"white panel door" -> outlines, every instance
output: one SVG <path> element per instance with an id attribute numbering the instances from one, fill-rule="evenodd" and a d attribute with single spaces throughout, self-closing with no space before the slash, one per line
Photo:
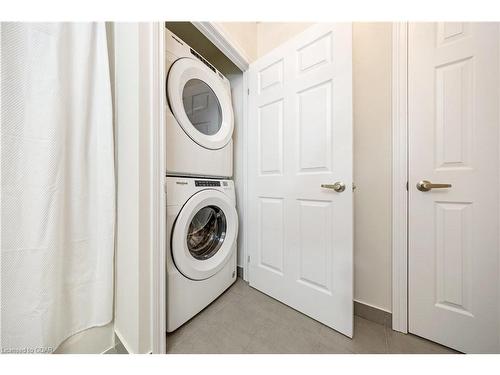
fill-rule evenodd
<path id="1" fill-rule="evenodd" d="M 249 198 L 248 235 L 250 252 L 249 275 L 250 285 L 348 336 L 352 336 L 353 306 L 352 183 L 352 39 L 351 24 L 317 24 L 251 64 L 249 71 Z M 321 184 L 345 183 L 345 190 L 341 192 L 321 187 Z"/>
<path id="2" fill-rule="evenodd" d="M 494 23 L 416 23 L 409 26 L 409 249 L 409 331 L 463 352 L 474 353 L 499 352 L 500 327 L 499 296 L 499 99 L 499 25 Z M 436 183 L 452 184 L 450 188 L 435 188 L 429 191 L 419 191 L 416 186 L 421 179 Z"/>

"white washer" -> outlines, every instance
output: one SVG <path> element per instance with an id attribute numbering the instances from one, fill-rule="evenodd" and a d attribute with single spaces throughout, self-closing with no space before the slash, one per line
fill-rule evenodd
<path id="1" fill-rule="evenodd" d="M 235 193 L 233 181 L 195 178 L 166 177 L 167 207 L 167 331 L 171 333 L 207 306 L 214 300 L 236 280 L 236 259 L 238 224 L 238 218 L 235 205 Z"/>
<path id="2" fill-rule="evenodd" d="M 232 137 L 234 126 L 234 119 L 229 81 L 200 55 L 166 28 L 166 70 L 167 74 L 166 83 L 167 106 L 166 111 L 166 134 L 168 142 L 166 157 L 167 175 L 198 176 L 233 177 L 233 155 Z"/>

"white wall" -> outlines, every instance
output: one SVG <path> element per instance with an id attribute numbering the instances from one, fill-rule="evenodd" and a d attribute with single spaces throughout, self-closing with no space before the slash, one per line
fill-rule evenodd
<path id="1" fill-rule="evenodd" d="M 354 181 L 357 186 L 354 195 L 354 253 L 355 275 L 355 299 L 359 301 L 388 311 L 392 311 L 391 295 L 392 291 L 391 276 L 391 120 L 391 79 L 392 27 L 391 23 L 353 23 L 353 98 L 354 132 Z"/>
<path id="2" fill-rule="evenodd" d="M 283 22 L 221 22 L 216 24 L 224 31 L 234 44 L 236 44 L 244 52 L 251 63 L 275 47 L 291 38 L 293 36 L 299 33 L 313 23 Z"/>
<path id="3" fill-rule="evenodd" d="M 127 350 L 133 353 L 146 353 L 151 351 L 151 264 L 150 185 L 151 178 L 150 141 L 150 130 L 144 119 L 151 115 L 151 110 L 146 104 L 149 93 L 144 93 L 141 83 L 150 68 L 141 65 L 140 56 L 147 56 L 148 52 L 141 43 L 141 23 L 114 23 L 115 79 L 115 137 L 117 188 L 117 212 L 115 274 L 115 331 Z"/>
<path id="4" fill-rule="evenodd" d="M 257 37 L 257 22 L 220 22 L 215 24 L 219 26 L 237 47 L 242 50 L 250 62 L 255 60 L 258 56 Z"/>
<path id="5" fill-rule="evenodd" d="M 257 36 L 258 56 L 261 57 L 279 45 L 285 42 L 295 35 L 296 35 L 303 31 L 308 27 L 312 25 L 312 23 L 286 22 L 259 22 Z"/>

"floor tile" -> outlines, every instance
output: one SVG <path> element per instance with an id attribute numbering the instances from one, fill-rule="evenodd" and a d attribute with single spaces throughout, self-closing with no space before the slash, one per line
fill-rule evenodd
<path id="1" fill-rule="evenodd" d="M 412 335 L 406 335 L 393 331 L 384 325 L 372 322 L 357 316 L 354 317 L 354 337 L 351 339 L 266 295 L 251 287 L 240 278 L 213 303 L 192 319 L 174 332 L 167 335 L 167 353 L 205 354 L 216 353 L 309 354 L 392 353 L 452 353 L 455 351 Z"/>
<path id="2" fill-rule="evenodd" d="M 257 330 L 249 345 L 245 348 L 248 353 L 287 353 L 291 354 L 310 353 L 315 353 L 315 347 L 317 347 L 321 324 L 308 317 L 289 308 L 280 315 L 264 320 L 262 325 Z"/>
<path id="3" fill-rule="evenodd" d="M 354 334 L 352 339 L 326 326 L 323 326 L 320 332 L 321 336 L 321 342 L 326 344 L 335 346 L 354 353 L 360 353 L 383 354 L 388 352 L 387 343 L 385 333 L 385 328 L 383 325 L 369 321 L 365 319 L 355 316 L 354 319 Z"/>

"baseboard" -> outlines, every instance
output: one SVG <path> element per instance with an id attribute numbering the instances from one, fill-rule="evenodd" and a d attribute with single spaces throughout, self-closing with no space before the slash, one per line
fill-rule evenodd
<path id="1" fill-rule="evenodd" d="M 358 316 L 365 319 L 376 323 L 381 324 L 387 327 L 392 328 L 392 313 L 386 311 L 354 300 L 354 315 Z"/>
<path id="2" fill-rule="evenodd" d="M 243 271 L 244 273 L 243 267 L 237 266 L 237 277 L 244 279 L 243 278 Z"/>

